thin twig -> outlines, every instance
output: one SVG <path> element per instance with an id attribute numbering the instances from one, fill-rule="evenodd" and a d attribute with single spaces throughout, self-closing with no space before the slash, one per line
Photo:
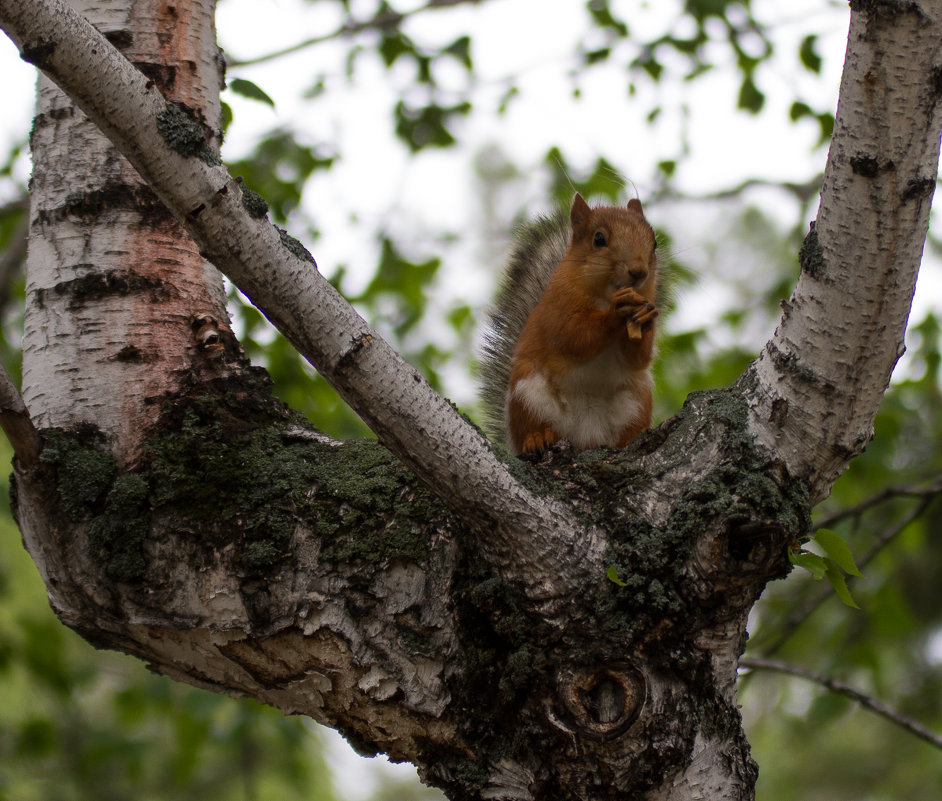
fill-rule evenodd
<path id="1" fill-rule="evenodd" d="M 769 670 L 795 676 L 818 684 L 833 692 L 846 696 L 862 706 L 937 748 L 942 749 L 942 736 L 933 732 L 878 700 L 840 681 L 788 663 L 756 657 L 743 657 L 740 661 L 740 666 L 752 670 Z"/>
<path id="2" fill-rule="evenodd" d="M 928 498 L 942 493 L 942 482 L 938 482 L 928 488 L 902 487 L 888 487 L 884 489 L 854 506 L 839 510 L 820 520 L 816 524 L 816 528 L 828 528 L 846 519 L 856 517 L 876 506 L 891 500 L 902 497 Z"/>
<path id="3" fill-rule="evenodd" d="M 822 177 L 819 175 L 809 181 L 803 183 L 772 181 L 764 179 L 748 179 L 735 186 L 708 193 L 696 195 L 678 193 L 668 186 L 653 195 L 649 202 L 679 200 L 698 202 L 704 201 L 711 202 L 736 198 L 752 188 L 772 188 L 784 190 L 792 194 L 802 203 L 806 203 L 820 193 Z"/>
<path id="4" fill-rule="evenodd" d="M 383 11 L 366 20 L 349 20 L 334 31 L 330 33 L 308 39 L 274 52 L 248 59 L 228 59 L 228 67 L 238 67 L 259 64 L 279 58 L 336 38 L 355 35 L 368 30 L 384 30 L 397 26 L 406 18 L 428 11 L 468 4 L 479 4 L 486 0 L 431 0 L 426 5 L 404 12 Z"/>

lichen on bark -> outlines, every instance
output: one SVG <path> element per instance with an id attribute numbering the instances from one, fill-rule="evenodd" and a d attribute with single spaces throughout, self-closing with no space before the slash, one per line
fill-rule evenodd
<path id="1" fill-rule="evenodd" d="M 163 399 L 160 419 L 142 445 L 140 462 L 130 471 L 119 475 L 104 438 L 89 425 L 73 431 L 48 431 L 41 461 L 51 469 L 63 509 L 73 522 L 87 525 L 92 555 L 109 577 L 131 582 L 146 577 L 148 565 L 148 518 L 157 513 L 171 530 L 191 530 L 208 550 L 235 546 L 243 569 L 264 572 L 290 556 L 290 540 L 299 526 L 319 540 L 322 560 L 380 562 L 399 556 L 420 562 L 428 555 L 425 528 L 430 518 L 442 513 L 440 505 L 390 453 L 372 439 L 335 443 L 309 436 L 314 431 L 303 417 L 289 411 L 272 395 L 262 372 L 250 371 L 241 377 L 224 380 L 193 395 Z"/>

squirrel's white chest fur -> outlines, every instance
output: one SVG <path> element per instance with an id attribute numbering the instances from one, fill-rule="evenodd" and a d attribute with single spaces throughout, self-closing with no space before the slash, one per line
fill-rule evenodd
<path id="1" fill-rule="evenodd" d="M 532 413 L 549 424 L 559 437 L 568 439 L 576 449 L 582 450 L 603 445 L 616 445 L 625 427 L 639 419 L 644 413 L 641 398 L 652 382 L 649 370 L 632 370 L 626 365 L 618 344 L 613 344 L 589 361 L 575 366 L 566 374 L 553 380 L 545 373 L 539 370 L 517 382 L 512 390 L 514 398 L 525 405 Z"/>

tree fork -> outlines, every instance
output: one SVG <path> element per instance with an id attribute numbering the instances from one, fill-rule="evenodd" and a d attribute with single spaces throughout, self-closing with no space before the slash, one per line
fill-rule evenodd
<path id="1" fill-rule="evenodd" d="M 767 581 L 788 571 L 787 549 L 809 532 L 809 510 L 860 448 L 899 349 L 930 203 L 924 179 L 937 165 L 939 117 L 935 95 L 939 29 L 936 4 L 856 4 L 844 81 L 819 223 L 804 255 L 802 279 L 778 331 L 758 362 L 730 389 L 692 395 L 681 413 L 621 452 L 549 453 L 540 468 L 506 465 L 404 366 L 388 372 L 389 348 L 325 288 L 303 252 L 243 209 L 241 188 L 198 146 L 186 158 L 159 139 L 134 138 L 173 110 L 61 2 L 0 0 L 0 25 L 71 93 L 120 146 L 214 261 L 235 279 L 304 353 L 320 366 L 405 463 L 449 505 L 432 500 L 375 445 L 364 445 L 353 466 L 343 450 L 274 409 L 267 425 L 232 403 L 227 381 L 204 380 L 194 392 L 162 394 L 164 408 L 183 410 L 148 429 L 144 457 L 118 469 L 92 429 L 47 432 L 39 468 L 17 471 L 19 522 L 60 616 L 95 642 L 135 653 L 176 678 L 259 699 L 337 727 L 366 753 L 379 749 L 417 764 L 422 775 L 458 798 L 547 798 L 750 799 L 756 778 L 735 701 L 736 670 L 749 609 Z M 256 506 L 230 489 L 209 520 L 191 509 L 212 472 L 197 461 L 204 445 L 216 464 L 238 463 L 237 451 L 217 451 L 219 430 L 265 441 L 253 451 L 288 458 L 308 490 L 295 495 L 287 478 L 272 518 L 258 522 L 274 495 Z M 869 358 L 873 369 L 849 371 L 862 396 L 834 390 L 825 351 L 857 346 L 852 367 Z M 161 431 L 198 462 L 162 483 L 146 455 L 161 451 Z M 840 261 L 840 253 L 878 231 L 878 269 L 861 272 L 864 257 Z M 129 93 L 122 102 L 100 103 L 94 77 L 113 70 Z M 836 214 L 869 186 L 882 217 Z M 832 315 L 822 315 L 810 282 L 834 278 L 838 262 L 847 275 L 820 298 Z M 132 543 L 113 534 L 115 517 L 137 525 L 139 553 L 121 553 Z M 100 478 L 91 490 L 67 492 L 76 464 Z M 915 113 L 906 113 L 904 76 L 909 65 L 919 95 Z M 186 122 L 165 117 L 185 147 L 196 143 Z M 898 139 L 909 143 L 910 161 L 886 161 Z M 253 472 L 270 491 L 279 475 L 274 464 Z M 879 102 L 853 102 L 853 88 L 868 84 Z M 391 531 L 395 547 L 374 559 L 373 545 Z M 846 409 L 854 423 L 836 439 L 831 431 Z M 379 388 L 362 383 L 373 369 L 386 376 Z M 370 477 L 366 500 L 348 487 Z M 863 153 L 846 151 L 857 141 L 877 143 Z M 905 48 L 904 64 L 891 59 L 893 45 Z M 855 304 L 841 303 L 849 285 L 858 293 Z M 814 422 L 810 448 L 798 433 Z M 251 483 L 227 470 L 230 487 Z"/>

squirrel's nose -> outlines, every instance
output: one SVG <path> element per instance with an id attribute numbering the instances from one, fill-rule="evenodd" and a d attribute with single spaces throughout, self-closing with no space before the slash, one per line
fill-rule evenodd
<path id="1" fill-rule="evenodd" d="M 640 284 L 642 282 L 646 279 L 648 272 L 646 268 L 642 267 L 629 267 L 628 273 L 634 285 Z"/>

